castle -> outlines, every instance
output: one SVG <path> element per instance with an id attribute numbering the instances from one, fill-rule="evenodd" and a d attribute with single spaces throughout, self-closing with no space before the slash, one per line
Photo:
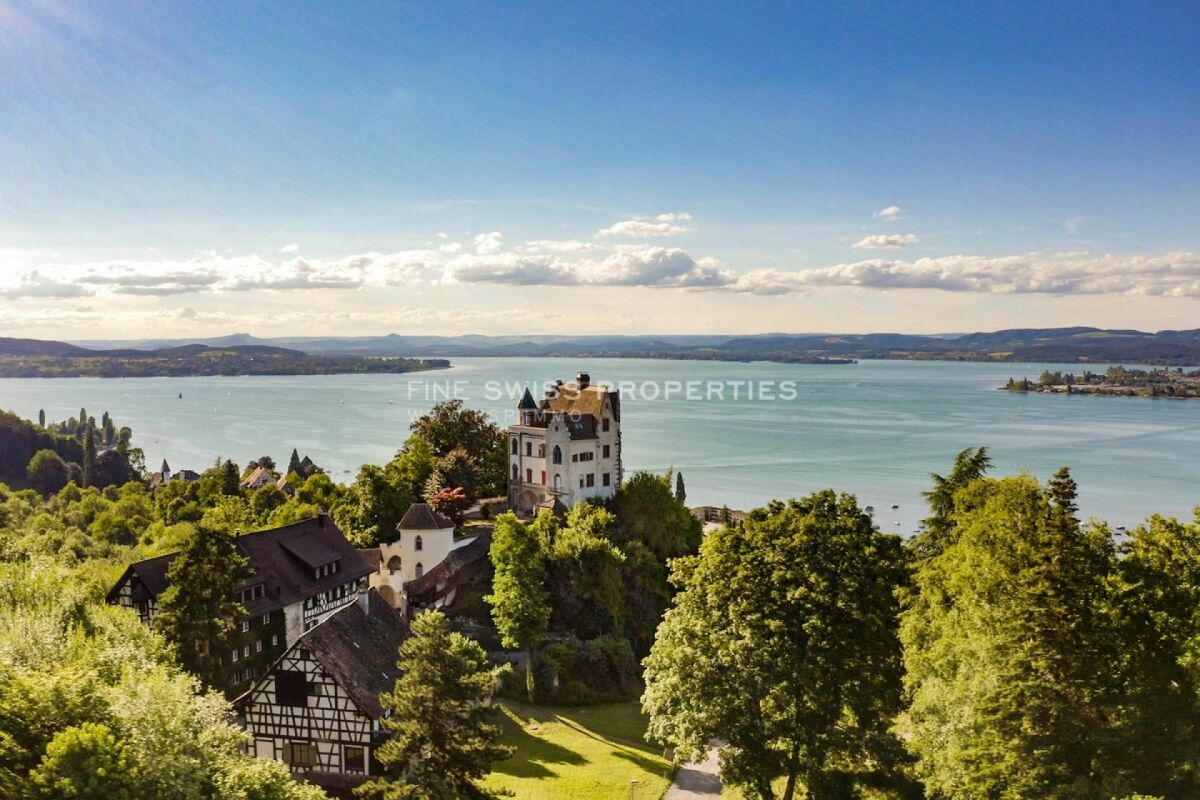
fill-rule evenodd
<path id="1" fill-rule="evenodd" d="M 558 381 L 538 403 L 527 388 L 518 406 L 519 422 L 508 427 L 509 473 L 508 501 L 511 508 L 523 515 L 534 515 L 542 510 L 562 512 L 581 500 L 613 497 L 622 479 L 619 391 L 592 384 L 588 373 L 579 373 L 574 384 Z"/>

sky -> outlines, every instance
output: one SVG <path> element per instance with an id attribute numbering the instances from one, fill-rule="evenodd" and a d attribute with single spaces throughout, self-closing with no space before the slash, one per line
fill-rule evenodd
<path id="1" fill-rule="evenodd" d="M 0 335 L 77 340 L 226 334 L 282 335 L 855 332 L 948 332 L 1071 325 L 1149 329 L 1200 328 L 1200 5 L 1188 3 L 428 3 L 52 2 L 0 0 Z"/>

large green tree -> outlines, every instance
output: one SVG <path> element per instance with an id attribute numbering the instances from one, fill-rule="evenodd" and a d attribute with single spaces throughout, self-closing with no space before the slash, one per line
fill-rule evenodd
<path id="1" fill-rule="evenodd" d="M 429 412 L 411 423 L 411 430 L 430 444 L 436 458 L 441 459 L 460 448 L 476 461 L 478 472 L 475 482 L 475 496 L 486 497 L 504 494 L 507 477 L 507 454 L 504 447 L 506 440 L 504 433 L 486 413 L 475 409 L 465 408 L 461 400 L 455 399 L 439 403 Z"/>
<path id="2" fill-rule="evenodd" d="M 377 751 L 378 759 L 393 772 L 390 776 L 363 785 L 356 791 L 360 796 L 391 800 L 445 800 L 486 796 L 476 783 L 490 771 L 493 762 L 508 757 L 513 749 L 499 743 L 503 729 L 497 724 L 498 712 L 488 701 L 499 674 L 489 667 L 486 654 L 480 645 L 452 630 L 446 618 L 439 611 L 422 611 L 412 623 L 412 636 L 400 646 L 398 665 L 401 673 L 393 690 L 381 696 L 381 703 L 392 713 L 381 722 L 391 736 Z"/>
<path id="3" fill-rule="evenodd" d="M 936 473 L 930 474 L 934 485 L 924 496 L 930 508 L 930 514 L 923 522 L 923 529 L 912 541 L 913 550 L 921 557 L 937 555 L 952 540 L 956 523 L 954 515 L 956 494 L 966 486 L 984 476 L 992 463 L 987 447 L 965 448 L 957 454 L 950 473 L 944 476 Z"/>
<path id="4" fill-rule="evenodd" d="M 43 494 L 51 494 L 60 490 L 68 482 L 68 470 L 66 462 L 53 450 L 44 449 L 37 452 L 30 460 L 26 469 L 26 478 L 33 487 Z"/>
<path id="5" fill-rule="evenodd" d="M 160 598 L 159 612 L 154 621 L 154 627 L 175 645 L 181 665 L 201 679 L 207 686 L 224 689 L 227 684 L 226 668 L 228 652 L 238 618 L 246 613 L 235 597 L 234 584 L 249 576 L 248 560 L 237 551 L 234 538 L 226 531 L 201 525 L 167 570 L 168 586 Z"/>
<path id="6" fill-rule="evenodd" d="M 520 521 L 510 512 L 497 517 L 489 552 L 494 571 L 492 594 L 484 598 L 492 608 L 492 618 L 504 647 L 525 650 L 526 691 L 530 702 L 534 702 L 533 653 L 535 647 L 546 632 L 551 610 L 546 585 L 546 568 L 542 543 L 539 539 L 538 532 Z"/>
<path id="7" fill-rule="evenodd" d="M 133 756 L 128 746 L 119 740 L 105 724 L 86 723 L 80 726 L 68 728 L 59 733 L 49 744 L 42 762 L 30 776 L 36 795 L 51 800 L 104 798 L 108 800 L 140 800 L 138 775 Z"/>
<path id="8" fill-rule="evenodd" d="M 1109 587 L 1116 568 L 1115 549 L 1104 527 L 1081 526 L 1075 515 L 1075 484 L 1063 469 L 1045 489 L 1028 475 L 997 480 L 977 479 L 954 491 L 947 520 L 953 535 L 919 565 L 902 624 L 912 729 L 910 747 L 919 760 L 918 770 L 932 794 L 952 800 L 987 798 L 1098 798 L 1120 793 L 1105 765 L 1116 710 L 1121 650 L 1112 616 Z"/>
<path id="9" fill-rule="evenodd" d="M 775 798 L 774 781 L 783 780 L 782 798 L 846 798 L 860 773 L 880 770 L 895 753 L 895 743 L 888 730 L 900 707 L 901 667 L 896 591 L 906 578 L 905 555 L 898 537 L 878 532 L 851 496 L 824 491 L 800 500 L 773 503 L 750 514 L 744 526 L 709 533 L 696 556 L 676 559 L 672 577 L 681 590 L 659 628 L 653 650 L 645 662 L 647 687 L 643 699 L 652 738 L 674 743 L 682 758 L 699 759 L 713 738 L 724 740 L 720 755 L 722 778 L 753 797 Z"/>

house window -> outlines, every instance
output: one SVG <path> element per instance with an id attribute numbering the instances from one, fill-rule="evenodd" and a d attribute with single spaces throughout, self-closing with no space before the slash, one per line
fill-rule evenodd
<path id="1" fill-rule="evenodd" d="M 248 644 L 243 647 L 242 654 L 244 658 L 249 658 L 251 653 L 251 646 Z"/>
<path id="2" fill-rule="evenodd" d="M 526 483 L 532 483 L 532 469 L 527 467 L 526 472 Z"/>
<path id="3" fill-rule="evenodd" d="M 240 632 L 245 633 L 250 630 L 250 624 L 249 620 L 243 620 L 240 624 Z"/>
<path id="4" fill-rule="evenodd" d="M 513 437 L 511 441 L 511 454 L 515 455 L 518 454 L 518 442 L 516 437 Z"/>
<path id="5" fill-rule="evenodd" d="M 560 447 L 556 445 L 553 449 L 552 454 L 552 460 L 554 464 L 562 464 L 563 462 L 562 452 Z"/>
<path id="6" fill-rule="evenodd" d="M 306 706 L 307 682 L 303 672 L 291 670 L 277 670 L 275 676 L 275 682 L 276 704 L 285 706 L 302 707 Z"/>
<path id="7" fill-rule="evenodd" d="M 587 487 L 593 487 L 595 484 L 595 473 L 588 473 L 586 476 L 586 483 Z"/>
<path id="8" fill-rule="evenodd" d="M 261 640 L 256 641 L 255 646 L 255 652 L 260 654 L 263 650 L 263 640 L 259 639 Z"/>
<path id="9" fill-rule="evenodd" d="M 271 616 L 269 612 L 262 615 L 262 625 L 267 626 L 270 622 Z"/>
<path id="10" fill-rule="evenodd" d="M 603 445 L 602 452 L 602 457 L 606 459 L 610 458 L 610 445 Z"/>
<path id="11" fill-rule="evenodd" d="M 544 486 L 546 483 L 546 471 L 542 470 L 540 475 L 541 479 L 540 483 Z"/>
<path id="12" fill-rule="evenodd" d="M 278 647 L 278 634 L 273 634 L 271 638 L 271 643 L 272 647 Z"/>
<path id="13" fill-rule="evenodd" d="M 532 456 L 532 442 L 526 442 L 526 450 L 525 454 L 528 458 Z"/>
<path id="14" fill-rule="evenodd" d="M 545 445 L 546 444 L 542 443 L 538 445 L 538 450 L 537 454 L 538 458 L 545 458 Z"/>
<path id="15" fill-rule="evenodd" d="M 312 750 L 310 743 L 306 742 L 296 742 L 288 742 L 284 748 L 284 762 L 292 766 L 303 767 L 313 767 Z"/>
<path id="16" fill-rule="evenodd" d="M 602 476 L 602 483 L 604 486 L 608 486 L 611 484 L 610 473 L 605 472 Z"/>
<path id="17" fill-rule="evenodd" d="M 415 578 L 421 578 L 424 572 L 422 563 L 418 562 L 415 569 Z"/>
<path id="18" fill-rule="evenodd" d="M 417 551 L 421 551 L 423 548 L 423 540 L 421 535 L 416 535 L 414 542 L 414 549 Z"/>
<path id="19" fill-rule="evenodd" d="M 608 432 L 610 428 L 610 420 L 606 417 L 602 419 L 602 432 Z"/>
<path id="20" fill-rule="evenodd" d="M 517 465 L 513 464 L 511 468 L 511 479 L 515 482 L 519 481 L 519 470 Z"/>
<path id="21" fill-rule="evenodd" d="M 364 752 L 363 747 L 346 745 L 344 749 L 343 767 L 347 771 L 353 771 L 362 772 L 364 769 Z"/>
<path id="22" fill-rule="evenodd" d="M 579 484 L 580 488 L 584 488 L 584 476 L 580 474 L 579 480 Z"/>
<path id="23" fill-rule="evenodd" d="M 579 454 L 573 454 L 572 457 L 572 462 L 578 462 L 579 460 Z"/>
<path id="24" fill-rule="evenodd" d="M 238 649 L 234 649 L 231 655 L 231 661 L 235 663 L 239 660 L 240 656 Z"/>

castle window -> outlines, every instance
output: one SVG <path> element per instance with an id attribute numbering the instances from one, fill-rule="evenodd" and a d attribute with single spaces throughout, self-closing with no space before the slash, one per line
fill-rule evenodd
<path id="1" fill-rule="evenodd" d="M 525 456 L 532 456 L 532 442 L 526 442 L 526 449 Z"/>
<path id="2" fill-rule="evenodd" d="M 387 566 L 390 573 L 395 573 L 401 569 L 402 563 L 400 556 L 395 555 L 388 559 Z"/>
<path id="3" fill-rule="evenodd" d="M 602 431 L 608 432 L 610 428 L 610 420 L 605 416 L 602 420 Z"/>
<path id="4" fill-rule="evenodd" d="M 610 458 L 610 445 L 603 445 L 602 453 L 602 457 L 606 459 Z"/>
<path id="5" fill-rule="evenodd" d="M 595 484 L 595 473 L 588 473 L 586 476 L 586 483 L 587 487 L 593 487 Z"/>
<path id="6" fill-rule="evenodd" d="M 526 483 L 532 483 L 532 469 L 527 467 L 526 472 Z"/>
<path id="7" fill-rule="evenodd" d="M 513 463 L 511 470 L 511 476 L 513 482 L 519 481 L 519 470 L 517 465 Z"/>
<path id="8" fill-rule="evenodd" d="M 554 464 L 562 464 L 563 462 L 562 452 L 560 447 L 556 445 L 553 449 L 552 454 L 552 460 Z"/>
<path id="9" fill-rule="evenodd" d="M 414 541 L 414 549 L 417 551 L 421 551 L 423 548 L 423 540 L 421 536 L 417 535 Z"/>
<path id="10" fill-rule="evenodd" d="M 602 483 L 604 486 L 608 486 L 611 484 L 610 473 L 605 472 L 602 476 Z"/>
<path id="11" fill-rule="evenodd" d="M 518 454 L 518 441 L 516 437 L 513 437 L 511 441 L 511 453 L 515 455 Z"/>
<path id="12" fill-rule="evenodd" d="M 546 483 L 546 471 L 542 469 L 541 474 L 541 479 L 540 483 L 544 486 Z"/>
<path id="13" fill-rule="evenodd" d="M 538 446 L 538 450 L 537 457 L 540 458 L 545 458 L 545 444 L 541 442 Z"/>
<path id="14" fill-rule="evenodd" d="M 422 578 L 424 570 L 422 563 L 418 562 L 415 569 L 415 578 Z"/>

